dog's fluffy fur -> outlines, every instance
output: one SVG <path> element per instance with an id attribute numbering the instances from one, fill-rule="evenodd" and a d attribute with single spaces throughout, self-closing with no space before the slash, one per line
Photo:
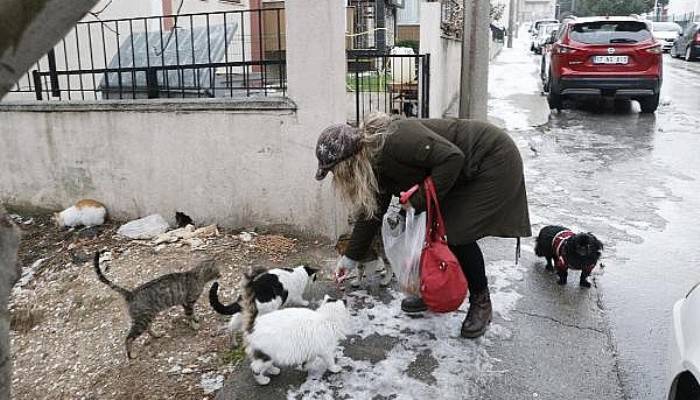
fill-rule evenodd
<path id="1" fill-rule="evenodd" d="M 383 275 L 379 285 L 384 287 L 389 285 L 393 277 L 393 271 L 389 264 L 384 261 L 380 244 L 381 240 L 374 242 L 365 258 L 358 260 L 357 274 L 355 278 L 351 283 L 351 287 L 360 287 L 367 276 L 376 274 Z M 336 251 L 341 258 L 346 254 L 349 244 L 351 235 L 347 234 L 343 234 L 338 239 L 335 246 Z"/>
<path id="2" fill-rule="evenodd" d="M 339 341 L 345 338 L 349 331 L 350 316 L 344 301 L 337 301 L 326 296 L 317 310 L 302 308 L 288 308 L 275 311 L 259 316 L 251 283 L 261 271 L 254 271 L 245 275 L 243 300 L 245 350 L 251 364 L 251 369 L 258 384 L 265 385 L 270 382 L 270 376 L 279 374 L 282 367 L 308 363 L 319 357 L 325 362 L 329 371 L 333 373 L 341 372 L 341 368 L 335 364 L 335 354 Z"/>
<path id="3" fill-rule="evenodd" d="M 563 285 L 567 284 L 568 269 L 582 270 L 579 283 L 582 287 L 590 287 L 591 285 L 587 279 L 600 258 L 603 248 L 603 244 L 590 232 L 574 234 L 575 235 L 565 240 L 561 247 L 561 255 L 565 261 L 565 265 L 557 265 L 557 273 L 559 277 L 558 284 Z M 556 257 L 553 241 L 558 234 L 565 231 L 570 231 L 566 227 L 554 225 L 549 225 L 541 229 L 537 238 L 536 243 L 535 252 L 537 256 L 546 258 L 547 264 L 546 266 L 547 270 L 553 270 L 552 259 Z"/>
<path id="4" fill-rule="evenodd" d="M 305 307 L 309 305 L 308 301 L 303 299 L 303 294 L 307 286 L 311 281 L 315 281 L 318 270 L 307 266 L 299 266 L 294 268 L 277 268 L 265 271 L 257 276 L 250 282 L 253 290 L 258 313 L 262 315 L 279 309 L 285 306 L 297 305 Z M 211 306 L 219 314 L 232 316 L 228 324 L 228 328 L 231 333 L 232 344 L 236 345 L 235 334 L 242 330 L 243 323 L 241 299 L 228 305 L 222 304 L 218 297 L 218 282 L 215 282 L 210 289 L 209 300 Z"/>

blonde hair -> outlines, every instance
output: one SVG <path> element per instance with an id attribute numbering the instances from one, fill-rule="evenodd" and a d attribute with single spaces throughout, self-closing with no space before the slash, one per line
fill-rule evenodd
<path id="1" fill-rule="evenodd" d="M 342 199 L 353 208 L 353 213 L 367 219 L 375 218 L 377 213 L 377 199 L 379 191 L 377 179 L 373 168 L 373 164 L 377 154 L 382 150 L 386 137 L 390 133 L 388 128 L 393 119 L 387 114 L 375 111 L 366 116 L 361 127 L 360 151 L 350 158 L 339 163 L 332 169 L 334 188 L 339 192 Z"/>

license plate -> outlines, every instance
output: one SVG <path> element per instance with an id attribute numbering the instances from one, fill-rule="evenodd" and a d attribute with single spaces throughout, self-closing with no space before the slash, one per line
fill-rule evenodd
<path id="1" fill-rule="evenodd" d="M 596 64 L 627 64 L 628 62 L 628 56 L 594 56 L 593 59 L 593 63 Z"/>

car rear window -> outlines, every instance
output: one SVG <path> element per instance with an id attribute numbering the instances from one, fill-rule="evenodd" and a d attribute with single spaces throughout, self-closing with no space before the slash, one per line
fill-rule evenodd
<path id="1" fill-rule="evenodd" d="M 579 43 L 592 44 L 636 43 L 646 40 L 651 39 L 652 35 L 645 23 L 636 21 L 608 21 L 606 20 L 576 24 L 572 27 L 570 35 L 571 39 Z"/>

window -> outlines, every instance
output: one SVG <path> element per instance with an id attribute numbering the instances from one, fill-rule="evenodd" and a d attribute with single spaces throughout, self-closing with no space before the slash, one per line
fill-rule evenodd
<path id="1" fill-rule="evenodd" d="M 592 44 L 615 44 L 636 43 L 651 39 L 652 35 L 648 27 L 644 22 L 632 21 L 612 21 L 604 20 L 577 24 L 573 26 L 570 35 L 571 39 L 579 43 Z"/>
<path id="2" fill-rule="evenodd" d="M 420 19 L 420 0 L 406 0 L 403 8 L 397 8 L 397 24 L 418 24 Z"/>

